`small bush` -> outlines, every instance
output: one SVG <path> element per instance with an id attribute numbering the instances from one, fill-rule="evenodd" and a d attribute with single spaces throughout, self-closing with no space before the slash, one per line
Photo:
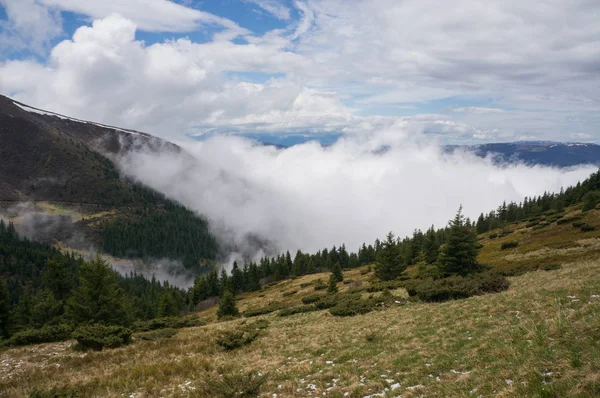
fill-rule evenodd
<path id="1" fill-rule="evenodd" d="M 539 224 L 540 222 L 539 220 L 535 220 L 530 222 L 525 225 L 528 228 L 533 227 Z"/>
<path id="2" fill-rule="evenodd" d="M 259 335 L 260 330 L 250 330 L 250 328 L 239 328 L 239 329 L 228 331 L 222 332 L 217 338 L 217 344 L 222 347 L 226 351 L 230 351 L 241 347 L 249 344 L 255 340 Z"/>
<path id="3" fill-rule="evenodd" d="M 304 282 L 306 283 L 301 283 L 300 285 L 300 289 L 301 287 L 302 289 L 312 285 L 314 283 L 310 282 Z"/>
<path id="4" fill-rule="evenodd" d="M 365 338 L 367 342 L 375 342 L 377 339 L 377 335 L 374 333 L 369 333 L 365 335 Z"/>
<path id="5" fill-rule="evenodd" d="M 279 310 L 286 307 L 285 306 L 285 305 L 279 302 L 272 302 L 267 305 L 267 306 L 259 308 L 255 308 L 246 310 L 243 314 L 246 317 L 253 317 L 268 314 Z"/>
<path id="6" fill-rule="evenodd" d="M 339 299 L 339 295 L 336 294 L 332 295 L 323 296 L 321 299 L 314 303 L 315 307 L 319 310 L 329 309 L 338 304 Z"/>
<path id="7" fill-rule="evenodd" d="M 362 299 L 357 297 L 353 299 L 341 301 L 331 308 L 329 310 L 330 313 L 335 316 L 354 316 L 358 315 L 365 314 L 372 311 L 376 309 L 376 299 Z"/>
<path id="8" fill-rule="evenodd" d="M 324 297 L 322 294 L 314 294 L 303 297 L 301 300 L 303 304 L 311 304 L 316 302 L 320 300 Z"/>
<path id="9" fill-rule="evenodd" d="M 562 218 L 556 221 L 558 225 L 565 224 L 577 221 L 582 219 L 583 218 L 582 215 L 575 215 L 577 216 L 565 217 Z"/>
<path id="10" fill-rule="evenodd" d="M 53 387 L 52 389 L 45 391 L 40 390 L 36 389 L 29 393 L 29 398 L 78 398 L 84 396 L 75 389 L 67 387 Z"/>
<path id="11" fill-rule="evenodd" d="M 490 234 L 489 237 L 491 239 L 496 239 L 498 236 L 498 234 L 496 233 L 492 234 Z"/>
<path id="12" fill-rule="evenodd" d="M 464 277 L 458 276 L 452 276 L 441 279 L 437 279 L 429 278 L 421 280 L 414 280 L 407 284 L 407 290 L 410 296 L 415 296 L 423 301 L 430 302 L 438 302 L 456 299 L 468 298 L 470 296 L 503 291 L 508 289 L 509 283 L 505 277 L 494 271 L 488 271 Z"/>
<path id="13" fill-rule="evenodd" d="M 317 291 L 324 290 L 328 288 L 328 285 L 326 284 L 321 283 L 314 286 L 314 290 Z"/>
<path id="14" fill-rule="evenodd" d="M 166 329 L 160 329 L 142 333 L 136 336 L 138 339 L 146 341 L 154 341 L 174 337 L 177 333 L 177 329 L 168 328 Z"/>
<path id="15" fill-rule="evenodd" d="M 519 244 L 519 242 L 517 241 L 508 241 L 510 242 L 506 242 L 502 243 L 500 248 L 501 250 L 505 250 L 517 247 Z"/>
<path id="16" fill-rule="evenodd" d="M 285 317 L 301 313 L 313 312 L 317 310 L 316 306 L 312 305 L 304 305 L 302 306 L 293 307 L 285 309 L 284 309 L 279 312 L 279 316 L 281 317 Z"/>
<path id="17" fill-rule="evenodd" d="M 139 321 L 134 324 L 133 329 L 136 331 L 142 332 L 161 329 L 178 329 L 182 328 L 191 327 L 204 326 L 204 322 L 195 317 L 164 317 L 162 318 L 157 318 L 147 321 Z"/>
<path id="18" fill-rule="evenodd" d="M 539 267 L 543 270 L 545 271 L 549 271 L 561 269 L 563 267 L 559 264 L 545 264 Z"/>
<path id="19" fill-rule="evenodd" d="M 502 230 L 499 234 L 498 236 L 500 237 L 504 237 L 509 235 L 513 233 L 515 231 L 511 230 Z"/>
<path id="20" fill-rule="evenodd" d="M 349 279 L 345 279 L 343 282 L 344 285 L 348 285 L 354 283 L 354 280 Z"/>
<path id="21" fill-rule="evenodd" d="M 60 325 L 49 326 L 45 326 L 39 329 L 27 329 L 13 334 L 6 344 L 10 346 L 21 346 L 25 345 L 46 343 L 51 342 L 62 341 L 70 339 L 74 328 L 70 325 L 66 324 L 58 324 Z"/>
<path id="22" fill-rule="evenodd" d="M 533 227 L 532 230 L 539 230 L 546 227 L 550 225 L 550 223 L 548 222 L 541 222 L 541 223 Z"/>
<path id="23" fill-rule="evenodd" d="M 99 351 L 106 347 L 107 348 L 115 348 L 130 343 L 132 334 L 131 330 L 121 326 L 107 326 L 99 324 L 95 324 L 96 325 L 82 326 L 78 327 L 73 334 L 73 337 L 78 341 L 78 348 L 83 349 L 90 349 Z"/>
<path id="24" fill-rule="evenodd" d="M 573 223 L 572 222 L 572 227 L 575 228 L 581 228 L 582 226 L 586 225 L 586 223 L 582 221 L 578 221 Z"/>
<path id="25" fill-rule="evenodd" d="M 295 290 L 291 290 L 293 291 L 284 292 L 282 295 L 282 297 L 288 297 L 297 293 L 299 291 Z"/>
<path id="26" fill-rule="evenodd" d="M 223 372 L 222 375 L 206 378 L 203 383 L 202 388 L 202 396 L 221 398 L 243 397 L 245 398 L 258 397 L 263 384 L 266 380 L 267 376 L 254 371 L 244 373 L 238 372 Z"/>
<path id="27" fill-rule="evenodd" d="M 596 227 L 588 224 L 584 224 L 580 226 L 580 231 L 585 232 L 590 232 L 596 230 Z"/>

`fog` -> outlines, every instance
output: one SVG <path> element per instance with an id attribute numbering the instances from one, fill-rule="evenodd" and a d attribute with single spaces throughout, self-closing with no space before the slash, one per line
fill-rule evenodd
<path id="1" fill-rule="evenodd" d="M 120 161 L 123 173 L 161 192 L 208 218 L 216 235 L 223 241 L 248 250 L 248 236 L 269 242 L 274 251 L 297 250 L 313 251 L 343 243 L 354 251 L 364 242 L 369 243 L 391 231 L 400 236 L 412 234 L 413 230 L 444 226 L 462 204 L 466 215 L 472 218 L 496 208 L 504 201 L 517 201 L 574 184 L 596 170 L 594 166 L 564 169 L 518 164 L 502 167 L 493 164 L 492 159 L 483 159 L 465 151 L 444 155 L 440 147 L 422 135 L 408 135 L 400 126 L 366 136 L 345 136 L 332 146 L 324 147 L 314 142 L 281 149 L 233 136 L 216 136 L 200 142 L 178 142 L 192 157 L 173 154 L 158 154 L 147 151 L 132 152 Z"/>

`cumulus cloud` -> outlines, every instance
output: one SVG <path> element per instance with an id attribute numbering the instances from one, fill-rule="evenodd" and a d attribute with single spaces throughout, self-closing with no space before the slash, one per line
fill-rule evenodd
<path id="1" fill-rule="evenodd" d="M 300 249 L 311 251 L 344 243 L 354 251 L 361 244 L 382 237 L 391 230 L 400 235 L 411 234 L 415 228 L 427 229 L 431 224 L 442 227 L 462 203 L 471 218 L 497 207 L 504 200 L 520 201 L 525 197 L 558 190 L 586 177 L 596 169 L 589 167 L 567 170 L 519 165 L 501 168 L 494 165 L 491 159 L 482 159 L 468 153 L 443 154 L 438 146 L 424 143 L 430 141 L 422 136 L 418 140 L 402 123 L 374 132 L 367 138 L 360 136 L 346 137 L 329 147 L 323 147 L 314 142 L 283 149 L 262 146 L 241 137 L 215 137 L 202 142 L 179 142 L 194 158 L 169 154 L 131 153 L 122 163 L 123 172 L 179 201 L 190 208 L 209 217 L 216 234 L 242 248 L 250 235 L 271 242 L 276 250 Z"/>

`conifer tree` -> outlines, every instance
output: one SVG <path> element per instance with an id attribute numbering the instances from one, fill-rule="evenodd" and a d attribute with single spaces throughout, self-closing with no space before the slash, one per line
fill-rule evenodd
<path id="1" fill-rule="evenodd" d="M 480 246 L 477 241 L 476 235 L 472 228 L 467 227 L 464 216 L 462 214 L 462 207 L 461 205 L 454 219 L 450 221 L 447 239 L 446 243 L 442 246 L 438 261 L 441 271 L 447 275 L 467 275 L 475 271 L 480 267 L 476 260 Z"/>
<path id="2" fill-rule="evenodd" d="M 338 292 L 337 283 L 337 279 L 334 273 L 332 272 L 330 275 L 328 286 L 328 290 L 327 288 L 328 293 L 333 294 Z"/>
<path id="3" fill-rule="evenodd" d="M 158 317 L 163 317 L 178 316 L 180 312 L 178 303 L 173 295 L 169 290 L 165 290 L 161 295 L 159 299 L 158 305 L 158 309 L 157 313 Z"/>
<path id="4" fill-rule="evenodd" d="M 78 323 L 96 323 L 126 325 L 130 322 L 128 303 L 125 299 L 123 290 L 119 285 L 116 273 L 110 267 L 98 254 L 95 259 L 90 261 L 89 264 L 84 263 L 80 268 L 79 286 L 70 297 L 67 302 L 66 310 L 68 317 Z"/>
<path id="5" fill-rule="evenodd" d="M 336 281 L 337 282 L 342 282 L 343 280 L 343 273 L 342 268 L 339 262 L 336 262 L 333 266 L 332 270 L 332 274 Z"/>
<path id="6" fill-rule="evenodd" d="M 220 319 L 226 316 L 239 316 L 239 310 L 237 309 L 235 297 L 230 290 L 225 290 L 224 294 L 219 303 L 219 307 L 217 313 L 218 318 Z"/>
<path id="7" fill-rule="evenodd" d="M 375 272 L 377 277 L 384 281 L 391 280 L 399 276 L 404 269 L 404 266 L 398 261 L 396 248 L 394 240 L 394 234 L 391 232 L 386 235 L 386 241 L 381 244 L 381 248 L 378 252 L 375 267 Z"/>
<path id="8" fill-rule="evenodd" d="M 0 336 L 7 339 L 10 335 L 11 324 L 10 321 L 11 317 L 8 290 L 4 278 L 0 278 Z"/>
<path id="9" fill-rule="evenodd" d="M 43 283 L 53 294 L 57 301 L 65 301 L 72 290 L 74 286 L 73 276 L 64 260 L 47 259 L 46 264 L 46 268 L 42 276 Z"/>

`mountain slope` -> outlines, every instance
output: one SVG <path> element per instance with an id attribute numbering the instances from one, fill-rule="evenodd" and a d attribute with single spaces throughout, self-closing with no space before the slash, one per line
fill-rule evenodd
<path id="1" fill-rule="evenodd" d="M 65 241 L 71 242 L 74 235 L 84 233 L 84 247 L 92 245 L 112 254 L 136 258 L 168 258 L 182 261 L 187 268 L 199 268 L 205 259 L 215 260 L 218 250 L 216 241 L 208 230 L 208 222 L 204 219 L 158 193 L 120 176 L 116 163 L 130 150 L 142 148 L 149 151 L 172 151 L 180 153 L 181 149 L 175 145 L 147 134 L 79 120 L 40 110 L 0 96 L 0 206 L 5 208 L 5 213 L 18 224 L 24 219 L 35 222 L 41 217 L 25 217 L 23 209 L 16 204 L 23 202 L 35 202 L 25 213 L 44 214 L 41 219 L 60 228 L 45 233 L 51 241 L 65 234 Z M 31 229 L 35 232 L 43 229 L 35 225 Z M 55 219 L 59 214 L 67 218 Z M 159 220 L 163 226 L 156 227 Z M 118 232 L 129 231 L 124 235 Z"/>

